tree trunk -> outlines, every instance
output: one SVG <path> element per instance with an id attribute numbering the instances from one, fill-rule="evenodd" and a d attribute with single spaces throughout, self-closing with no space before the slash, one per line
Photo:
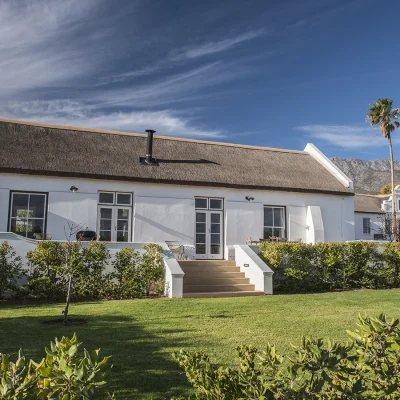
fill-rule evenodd
<path id="1" fill-rule="evenodd" d="M 64 325 L 67 325 L 68 321 L 68 316 L 70 300 L 71 295 L 72 281 L 72 273 L 69 277 L 68 287 L 67 294 L 66 302 L 64 312 Z"/>
<path id="2" fill-rule="evenodd" d="M 395 186 L 394 180 L 395 182 L 394 171 L 394 165 L 393 154 L 391 137 L 389 134 L 388 138 L 390 155 L 391 176 L 392 194 L 392 231 L 393 239 L 394 241 L 398 241 L 397 223 L 396 216 L 396 209 L 395 194 L 394 190 Z"/>

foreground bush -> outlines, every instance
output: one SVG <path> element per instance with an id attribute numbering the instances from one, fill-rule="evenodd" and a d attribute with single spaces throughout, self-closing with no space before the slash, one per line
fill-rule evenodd
<path id="1" fill-rule="evenodd" d="M 84 350 L 82 355 L 78 353 L 80 345 L 75 335 L 71 339 L 64 337 L 59 341 L 51 342 L 50 349 L 46 349 L 46 356 L 38 364 L 32 360 L 27 361 L 20 350 L 16 361 L 11 363 L 9 355 L 0 353 L 1 368 L 0 373 L 0 399 L 11 399 L 15 400 L 26 399 L 65 399 L 69 400 L 80 399 L 90 399 L 94 397 L 110 396 L 105 391 L 107 384 L 106 380 L 111 367 L 109 363 L 110 357 L 99 359 L 99 350 L 90 351 Z"/>
<path id="2" fill-rule="evenodd" d="M 5 241 L 0 244 L 0 298 L 4 298 L 3 297 L 7 291 L 17 293 L 21 290 L 21 286 L 19 282 L 22 279 L 26 276 L 26 274 L 22 266 L 22 262 L 20 257 L 16 255 L 14 248 Z"/>
<path id="3" fill-rule="evenodd" d="M 303 337 L 300 346 L 293 346 L 291 357 L 285 358 L 277 353 L 274 346 L 268 345 L 264 353 L 258 354 L 257 349 L 251 346 L 238 346 L 239 365 L 235 368 L 224 368 L 213 365 L 204 353 L 189 353 L 182 351 L 173 355 L 185 372 L 188 380 L 197 389 L 191 399 L 223 400 L 238 399 L 278 399 L 285 400 L 318 399 L 348 399 L 354 400 L 369 399 L 392 400 L 400 398 L 400 339 L 399 320 L 388 320 L 384 314 L 377 318 L 359 317 L 358 330 L 348 333 L 351 339 L 349 343 L 343 344 L 329 340 L 307 338 Z"/>
<path id="4" fill-rule="evenodd" d="M 313 245 L 309 244 L 287 243 L 264 243 L 260 245 L 260 253 L 264 260 L 274 270 L 274 291 L 297 293 L 301 292 L 367 288 L 380 289 L 400 287 L 400 243 L 385 243 L 382 250 L 377 243 L 359 241 L 346 243 L 321 243 Z"/>

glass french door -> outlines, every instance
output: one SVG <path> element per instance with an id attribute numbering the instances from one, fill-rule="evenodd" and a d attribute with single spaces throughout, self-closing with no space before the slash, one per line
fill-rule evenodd
<path id="1" fill-rule="evenodd" d="M 195 237 L 196 259 L 222 259 L 223 253 L 222 229 L 223 211 L 196 211 L 196 226 Z"/>
<path id="2" fill-rule="evenodd" d="M 109 206 L 98 205 L 98 225 L 97 229 L 100 241 L 129 242 L 131 235 L 131 207 Z"/>

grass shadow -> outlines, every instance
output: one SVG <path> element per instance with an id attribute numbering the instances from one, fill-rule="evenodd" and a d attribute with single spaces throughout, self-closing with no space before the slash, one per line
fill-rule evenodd
<path id="1" fill-rule="evenodd" d="M 171 357 L 172 351 L 185 346 L 186 341 L 185 337 L 190 336 L 190 330 L 177 328 L 171 329 L 163 329 L 156 335 L 148 330 L 133 317 L 114 315 L 78 315 L 88 321 L 85 325 L 71 326 L 43 325 L 43 321 L 54 319 L 54 315 L 47 315 L 0 319 L 0 336 L 2 340 L 0 352 L 11 353 L 15 354 L 19 348 L 23 349 L 25 355 L 38 361 L 44 356 L 44 349 L 54 337 L 71 336 L 75 331 L 83 347 L 90 349 L 100 348 L 103 356 L 112 355 L 113 368 L 110 377 L 110 390 L 114 391 L 118 399 L 147 398 L 161 399 L 181 395 L 189 390 L 190 386 L 178 365 Z"/>

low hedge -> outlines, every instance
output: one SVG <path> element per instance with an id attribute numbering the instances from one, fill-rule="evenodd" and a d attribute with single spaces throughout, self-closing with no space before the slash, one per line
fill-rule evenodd
<path id="1" fill-rule="evenodd" d="M 387 243 L 381 246 L 377 243 L 357 241 L 352 242 L 308 244 L 292 243 L 261 243 L 260 248 L 260 253 L 265 262 L 274 270 L 274 292 L 294 293 L 339 290 L 367 288 L 379 289 L 394 288 L 400 287 L 400 243 Z"/>

